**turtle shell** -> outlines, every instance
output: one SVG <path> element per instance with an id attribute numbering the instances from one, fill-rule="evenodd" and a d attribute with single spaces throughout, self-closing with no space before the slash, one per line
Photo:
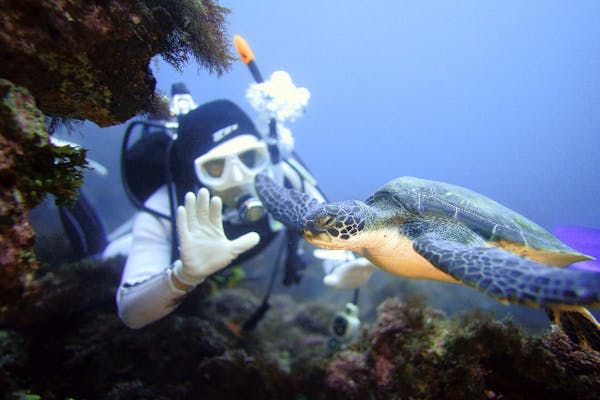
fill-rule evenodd
<path id="1" fill-rule="evenodd" d="M 455 185 L 412 177 L 401 177 L 389 182 L 378 190 L 367 200 L 367 204 L 377 207 L 401 207 L 410 215 L 420 217 L 436 217 L 452 219 L 468 227 L 489 242 L 514 244 L 535 249 L 580 255 L 580 253 L 563 243 L 537 224 L 497 202 L 471 190 Z"/>

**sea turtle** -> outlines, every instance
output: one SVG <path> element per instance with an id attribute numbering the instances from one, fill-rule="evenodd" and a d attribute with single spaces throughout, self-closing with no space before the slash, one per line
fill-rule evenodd
<path id="1" fill-rule="evenodd" d="M 299 232 L 309 242 L 322 248 L 351 250 L 365 257 L 378 267 L 393 274 L 414 278 L 430 279 L 468 285 L 503 303 L 512 303 L 545 309 L 553 322 L 559 325 L 573 341 L 600 351 L 600 325 L 584 306 L 600 306 L 600 273 L 558 267 L 593 258 L 573 249 L 533 222 L 491 199 L 460 186 L 412 177 L 401 177 L 391 181 L 379 189 L 365 202 L 354 200 L 331 203 L 320 203 L 306 194 L 279 186 L 265 174 L 257 175 L 255 185 L 258 196 L 274 218 L 285 224 L 289 229 Z"/>

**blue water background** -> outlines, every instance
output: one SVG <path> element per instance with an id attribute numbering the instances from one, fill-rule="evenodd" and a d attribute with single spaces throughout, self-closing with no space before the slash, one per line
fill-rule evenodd
<path id="1" fill-rule="evenodd" d="M 243 35 L 252 47 L 264 77 L 281 68 L 289 73 L 297 86 L 308 87 L 312 96 L 305 116 L 290 125 L 296 140 L 296 148 L 330 199 L 364 198 L 387 181 L 401 175 L 411 175 L 463 185 L 494 198 L 548 228 L 565 223 L 600 227 L 600 2 L 495 1 L 431 1 L 327 2 L 225 1 L 220 4 L 230 8 L 229 33 Z M 241 61 L 234 64 L 232 70 L 219 78 L 190 63 L 181 74 L 157 58 L 152 64 L 160 92 L 169 93 L 172 82 L 185 80 L 198 104 L 218 98 L 230 98 L 254 115 L 244 96 L 252 77 Z M 116 159 L 124 126 L 101 129 L 87 123 L 82 129 L 84 137 L 70 136 L 90 148 L 90 156 L 109 166 L 114 177 L 118 177 Z M 104 186 L 104 177 L 95 186 Z"/>
<path id="2" fill-rule="evenodd" d="M 305 116 L 290 125 L 296 140 L 296 148 L 330 200 L 364 199 L 382 184 L 398 176 L 410 175 L 462 185 L 491 197 L 551 230 L 557 224 L 570 224 L 600 227 L 600 1 L 377 1 L 258 1 L 224 1 L 220 4 L 232 10 L 228 18 L 230 35 L 241 34 L 251 44 L 264 77 L 281 68 L 289 73 L 297 86 L 309 88 L 312 96 Z M 125 125 L 102 129 L 88 122 L 68 138 L 89 147 L 89 156 L 110 167 L 108 178 L 89 174 L 84 188 L 111 231 L 134 211 L 121 191 L 117 157 Z M 245 99 L 245 91 L 252 78 L 245 65 L 238 61 L 223 77 L 212 76 L 191 62 L 180 74 L 158 58 L 151 63 L 160 92 L 169 93 L 172 82 L 185 81 L 198 103 L 225 97 L 236 102 L 254 117 L 252 109 Z"/>

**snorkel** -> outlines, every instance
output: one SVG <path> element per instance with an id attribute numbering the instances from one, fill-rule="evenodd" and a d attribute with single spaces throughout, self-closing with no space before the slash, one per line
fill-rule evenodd
<path id="1" fill-rule="evenodd" d="M 283 181 L 283 175 L 280 165 L 282 158 L 280 147 L 281 142 L 277 127 L 278 121 L 274 115 L 269 115 L 268 108 L 274 108 L 274 96 L 270 95 L 264 88 L 271 83 L 264 81 L 263 77 L 257 65 L 255 56 L 247 41 L 241 35 L 234 35 L 234 44 L 241 60 L 248 68 L 255 82 L 255 86 L 251 84 L 246 96 L 253 107 L 263 118 L 268 118 L 268 134 L 263 139 L 267 146 L 272 166 L 272 173 L 275 179 L 281 182 Z M 241 215 L 248 217 L 256 216 L 261 218 L 264 213 L 263 206 L 256 196 L 252 195 L 245 198 L 238 208 Z M 258 99 L 258 101 L 253 101 L 253 99 Z"/>
<path id="2" fill-rule="evenodd" d="M 241 35 L 234 35 L 234 44 L 242 62 L 248 67 L 256 83 L 260 84 L 264 82 L 262 75 L 259 70 L 255 60 L 255 56 L 246 40 Z M 274 117 L 269 120 L 269 134 L 267 144 L 269 151 L 272 164 L 277 165 L 281 160 L 281 156 L 278 145 L 277 122 Z"/>
<path id="3" fill-rule="evenodd" d="M 254 55 L 247 42 L 241 36 L 235 35 L 234 42 L 241 60 L 246 64 L 256 83 L 251 83 L 246 92 L 246 98 L 258 115 L 258 125 L 264 136 L 264 141 L 268 144 L 271 155 L 272 165 L 278 165 L 282 159 L 297 158 L 297 154 L 293 153 L 294 141 L 290 130 L 284 126 L 284 122 L 293 122 L 297 118 L 303 115 L 310 98 L 310 93 L 306 88 L 296 87 L 288 73 L 280 70 L 273 72 L 268 80 L 264 80 L 258 68 Z M 260 128 L 261 123 L 268 126 L 268 131 Z"/>
<path id="4" fill-rule="evenodd" d="M 272 165 L 272 177 L 283 184 L 283 174 L 282 165 L 288 164 L 301 176 L 302 180 L 310 183 L 321 193 L 317 183 L 301 161 L 300 157 L 293 150 L 294 141 L 290 131 L 283 126 L 283 122 L 287 120 L 293 121 L 303 114 L 311 94 L 306 89 L 296 87 L 287 73 L 283 71 L 277 71 L 273 73 L 268 81 L 264 81 L 256 62 L 254 54 L 246 41 L 243 37 L 236 35 L 234 39 L 235 46 L 242 62 L 247 66 L 255 81 L 247 90 L 246 97 L 256 111 L 264 120 L 268 120 L 268 131 L 264 139 L 268 146 Z M 331 336 L 329 345 L 334 348 L 341 348 L 354 338 L 359 330 L 360 324 L 358 305 L 359 289 L 355 288 L 353 292 L 352 302 L 345 305 L 344 310 L 336 315 L 332 322 L 331 329 Z M 243 330 L 251 330 L 269 307 L 268 297 L 272 287 L 277 267 L 276 265 L 266 294 L 261 305 L 251 317 L 244 323 Z M 289 253 L 292 257 L 296 254 L 300 236 L 281 227 L 281 232 L 290 245 L 288 249 Z M 289 267 L 294 264 L 287 259 L 284 281 L 284 286 L 299 281 L 300 277 L 297 271 L 301 267 Z M 344 258 L 337 261 L 336 265 L 348 260 L 346 254 L 342 252 Z M 277 263 L 284 263 L 286 259 L 279 254 Z"/>
<path id="5" fill-rule="evenodd" d="M 258 115 L 256 123 L 258 129 L 262 134 L 268 150 L 272 167 L 267 172 L 278 182 L 283 184 L 284 180 L 283 165 L 290 166 L 302 177 L 302 181 L 306 181 L 316 186 L 316 183 L 293 150 L 294 140 L 290 130 L 283 125 L 288 120 L 292 122 L 298 117 L 304 114 L 310 95 L 309 91 L 304 88 L 299 88 L 294 85 L 289 75 L 284 71 L 274 71 L 268 80 L 264 80 L 256 62 L 256 58 L 247 41 L 239 35 L 234 35 L 234 44 L 241 60 L 248 68 L 255 82 L 250 84 L 246 92 L 246 98 Z M 280 229 L 277 222 L 271 220 L 272 228 Z"/>
<path id="6" fill-rule="evenodd" d="M 277 127 L 278 121 L 275 115 L 264 112 L 273 102 L 274 98 L 268 92 L 265 87 L 270 82 L 265 82 L 256 63 L 254 54 L 246 40 L 238 35 L 234 35 L 234 44 L 242 62 L 247 66 L 256 84 L 251 84 L 246 96 L 255 110 L 261 115 L 268 118 L 268 133 L 263 138 L 267 146 L 272 166 L 271 175 L 279 182 L 283 183 L 283 172 L 281 166 L 282 156 L 280 148 L 281 142 Z M 282 245 L 276 258 L 268 285 L 261 304 L 247 320 L 242 324 L 242 332 L 252 331 L 270 307 L 269 298 L 273 288 L 277 271 L 286 265 L 284 282 L 286 286 L 299 281 L 300 277 L 297 271 L 289 269 L 290 259 L 296 256 L 299 237 L 292 235 L 282 226 L 269 217 L 271 228 L 279 231 L 280 238 L 276 239 L 281 241 Z M 255 201 L 255 206 L 263 207 L 258 198 L 252 197 L 247 201 Z M 289 134 L 289 142 L 293 143 Z M 252 101 L 253 96 L 258 101 Z"/>

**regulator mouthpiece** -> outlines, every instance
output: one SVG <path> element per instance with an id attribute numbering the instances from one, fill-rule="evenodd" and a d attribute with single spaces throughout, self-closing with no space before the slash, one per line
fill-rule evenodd
<path id="1" fill-rule="evenodd" d="M 238 203 L 237 209 L 241 220 L 247 222 L 253 222 L 257 221 L 263 217 L 266 212 L 264 207 L 262 203 L 254 196 L 249 195 L 242 198 Z"/>

